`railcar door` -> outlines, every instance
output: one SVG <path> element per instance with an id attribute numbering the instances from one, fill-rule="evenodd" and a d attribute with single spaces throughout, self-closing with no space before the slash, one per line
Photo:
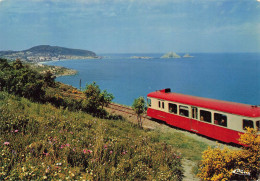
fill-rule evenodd
<path id="1" fill-rule="evenodd" d="M 191 127 L 191 131 L 196 132 L 198 132 L 198 120 L 197 122 L 198 116 L 198 108 L 196 107 L 191 107 L 192 109 L 192 119 L 190 119 Z"/>

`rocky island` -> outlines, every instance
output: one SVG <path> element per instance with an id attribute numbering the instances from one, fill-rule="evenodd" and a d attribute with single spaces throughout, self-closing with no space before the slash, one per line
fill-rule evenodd
<path id="1" fill-rule="evenodd" d="M 129 58 L 133 59 L 152 59 L 152 57 L 144 56 L 133 56 Z"/>
<path id="2" fill-rule="evenodd" d="M 18 51 L 0 51 L 0 57 L 2 57 L 11 60 L 20 59 L 21 61 L 32 62 L 36 63 L 37 62 L 53 61 L 58 60 L 56 61 L 63 59 L 87 59 L 100 58 L 93 52 L 88 50 L 74 49 L 67 48 L 55 46 L 45 45 L 39 45 L 26 50 Z"/>
<path id="3" fill-rule="evenodd" d="M 181 56 L 180 56 L 174 52 L 170 52 L 165 54 L 160 58 L 181 58 Z"/>
<path id="4" fill-rule="evenodd" d="M 188 55 L 190 54 L 186 54 L 182 57 L 185 58 L 193 58 L 195 56 Z"/>

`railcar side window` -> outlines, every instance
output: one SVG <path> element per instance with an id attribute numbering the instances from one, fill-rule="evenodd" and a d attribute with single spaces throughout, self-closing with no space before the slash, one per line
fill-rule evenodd
<path id="1" fill-rule="evenodd" d="M 164 110 L 164 102 L 162 102 L 162 107 Z"/>
<path id="2" fill-rule="evenodd" d="M 161 108 L 161 101 L 159 101 L 158 104 L 159 108 Z"/>
<path id="3" fill-rule="evenodd" d="M 214 114 L 214 124 L 227 127 L 227 116 L 223 114 L 215 113 Z"/>
<path id="4" fill-rule="evenodd" d="M 211 112 L 203 110 L 200 110 L 200 120 L 203 121 L 211 123 Z"/>
<path id="5" fill-rule="evenodd" d="M 175 104 L 169 103 L 169 112 L 172 113 L 177 114 L 177 105 Z"/>
<path id="6" fill-rule="evenodd" d="M 178 113 L 182 116 L 189 117 L 189 108 L 186 106 L 184 106 L 180 105 L 179 108 L 179 112 L 181 113 Z"/>
<path id="7" fill-rule="evenodd" d="M 256 126 L 258 131 L 260 131 L 260 121 L 256 121 Z"/>
<path id="8" fill-rule="evenodd" d="M 150 108 L 151 106 L 151 99 L 147 99 L 147 103 Z"/>
<path id="9" fill-rule="evenodd" d="M 253 121 L 251 120 L 243 119 L 243 128 L 245 131 L 247 127 L 250 128 L 254 128 Z"/>

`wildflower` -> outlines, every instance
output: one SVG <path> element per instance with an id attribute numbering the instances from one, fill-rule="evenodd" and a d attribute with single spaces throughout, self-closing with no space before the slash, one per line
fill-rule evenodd
<path id="1" fill-rule="evenodd" d="M 16 133 L 19 131 L 17 130 L 13 131 Z"/>
<path id="2" fill-rule="evenodd" d="M 73 132 L 71 130 L 70 133 L 71 134 L 73 135 Z"/>
<path id="3" fill-rule="evenodd" d="M 87 153 L 92 153 L 94 151 L 90 150 L 86 150 L 89 152 Z"/>
<path id="4" fill-rule="evenodd" d="M 66 144 L 65 146 L 70 147 L 70 144 Z"/>
<path id="5" fill-rule="evenodd" d="M 4 145 L 9 145 L 11 143 L 9 142 L 4 142 Z"/>
<path id="6" fill-rule="evenodd" d="M 48 156 L 49 154 L 50 153 L 44 152 L 43 151 L 43 155 Z"/>
<path id="7" fill-rule="evenodd" d="M 61 147 L 61 149 L 65 147 L 65 145 L 61 145 L 60 149 Z"/>
<path id="8" fill-rule="evenodd" d="M 111 154 L 114 152 L 112 151 L 108 152 Z"/>
<path id="9" fill-rule="evenodd" d="M 83 152 L 85 155 L 87 153 L 85 149 L 84 148 Z"/>

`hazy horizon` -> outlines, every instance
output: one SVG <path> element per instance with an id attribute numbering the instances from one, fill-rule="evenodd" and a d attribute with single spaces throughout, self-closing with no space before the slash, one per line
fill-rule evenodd
<path id="1" fill-rule="evenodd" d="M 38 45 L 47 45 L 89 50 L 98 54 L 115 53 L 166 53 L 171 51 L 181 53 L 260 53 L 260 0 L 108 0 L 104 1 L 100 0 L 76 0 L 72 1 L 66 0 L 0 0 L 0 50 L 14 50 L 16 51 L 25 50 Z"/>

